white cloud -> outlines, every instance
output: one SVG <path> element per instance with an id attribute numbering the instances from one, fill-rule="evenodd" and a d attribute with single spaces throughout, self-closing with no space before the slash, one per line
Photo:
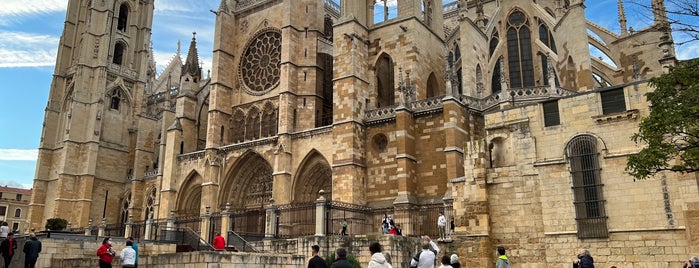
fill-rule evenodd
<path id="1" fill-rule="evenodd" d="M 675 48 L 678 60 L 679 59 L 685 60 L 687 59 L 691 59 L 699 57 L 699 41 L 694 41 L 682 45 L 680 46 L 676 46 Z"/>
<path id="2" fill-rule="evenodd" d="M 67 7 L 68 0 L 46 0 L 38 1 L 16 0 L 3 0 L 2 8 L 0 8 L 0 25 L 8 24 L 12 20 L 27 16 L 31 16 L 39 14 L 45 14 L 53 12 L 64 12 Z"/>
<path id="3" fill-rule="evenodd" d="M 55 64 L 55 60 L 59 38 L 56 36 L 31 34 L 33 33 L 4 31 L 0 30 L 0 36 L 3 36 L 3 42 L 0 42 L 0 68 L 17 67 L 27 67 L 52 66 Z"/>
<path id="4" fill-rule="evenodd" d="M 0 160 L 4 160 L 25 161 L 36 161 L 38 156 L 38 149 L 0 149 Z"/>

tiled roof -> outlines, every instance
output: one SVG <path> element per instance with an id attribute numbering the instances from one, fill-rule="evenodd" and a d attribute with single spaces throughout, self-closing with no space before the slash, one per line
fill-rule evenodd
<path id="1" fill-rule="evenodd" d="M 28 194 L 28 195 L 32 194 L 32 189 L 26 189 L 3 186 L 0 186 L 0 192 L 16 193 L 21 194 Z"/>

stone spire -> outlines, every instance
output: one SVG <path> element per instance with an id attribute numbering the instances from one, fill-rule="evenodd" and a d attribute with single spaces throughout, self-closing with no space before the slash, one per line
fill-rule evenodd
<path id="1" fill-rule="evenodd" d="M 625 10 L 623 0 L 618 0 L 618 15 L 621 32 L 622 35 L 627 34 L 627 22 Z"/>
<path id="2" fill-rule="evenodd" d="M 182 68 L 182 75 L 190 75 L 193 77 L 198 79 L 201 75 L 201 71 L 199 67 L 199 61 L 198 52 L 196 46 L 196 32 L 193 32 L 193 36 L 190 45 L 186 61 Z M 178 51 L 179 53 L 179 48 Z"/>
<path id="3" fill-rule="evenodd" d="M 662 24 L 666 24 L 668 23 L 666 10 L 665 5 L 665 1 L 663 0 L 653 0 L 652 3 L 652 8 L 654 16 L 654 23 L 657 25 Z"/>

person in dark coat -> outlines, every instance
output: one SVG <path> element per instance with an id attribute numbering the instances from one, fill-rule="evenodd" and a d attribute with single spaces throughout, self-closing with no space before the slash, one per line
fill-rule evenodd
<path id="1" fill-rule="evenodd" d="M 34 268 L 35 266 L 42 248 L 41 242 L 39 241 L 34 233 L 30 233 L 29 235 L 30 239 L 25 242 L 23 249 L 24 254 L 25 252 L 25 268 Z"/>
<path id="2" fill-rule="evenodd" d="M 16 252 L 17 246 L 17 244 L 14 238 L 14 235 L 11 231 L 7 236 L 0 244 L 0 252 L 2 255 L 4 259 L 4 267 L 9 267 L 9 263 L 10 264 L 12 259 Z"/>
<path id="3" fill-rule="evenodd" d="M 309 268 L 328 268 L 327 264 L 324 259 L 319 256 L 318 255 L 320 248 L 318 245 L 313 245 L 312 248 L 312 255 L 313 257 L 309 260 L 308 267 Z"/>
<path id="4" fill-rule="evenodd" d="M 585 249 L 581 249 L 579 254 L 577 255 L 578 259 L 574 261 L 573 266 L 575 268 L 594 268 L 594 260 L 589 251 L 589 250 Z"/>
<path id="5" fill-rule="evenodd" d="M 347 256 L 348 254 L 346 249 L 344 248 L 337 248 L 335 252 L 335 259 L 331 266 L 331 268 L 353 268 L 352 264 L 348 261 Z"/>

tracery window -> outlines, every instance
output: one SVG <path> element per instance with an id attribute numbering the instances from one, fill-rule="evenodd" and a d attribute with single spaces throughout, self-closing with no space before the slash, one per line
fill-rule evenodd
<path id="1" fill-rule="evenodd" d="M 232 124 L 231 129 L 232 127 L 232 138 L 234 143 L 239 143 L 245 140 L 245 116 L 242 110 L 238 110 L 233 114 Z"/>
<path id="2" fill-rule="evenodd" d="M 534 86 L 533 60 L 531 42 L 531 36 L 526 15 L 520 11 L 515 11 L 508 17 L 507 44 L 507 54 L 509 71 L 510 87 L 515 88 L 529 87 Z"/>
<path id="3" fill-rule="evenodd" d="M 108 96 L 110 99 L 110 108 L 115 110 L 119 110 L 122 101 L 124 100 L 121 90 L 117 88 L 115 88 L 110 92 Z"/>
<path id="4" fill-rule="evenodd" d="M 122 203 L 120 216 L 121 220 L 121 223 L 127 223 L 129 214 L 129 210 L 131 199 L 131 194 L 129 191 L 125 196 L 123 201 Z"/>
<path id="5" fill-rule="evenodd" d="M 249 110 L 246 118 L 245 131 L 245 140 L 252 140 L 259 139 L 260 135 L 260 111 L 255 106 Z"/>
<path id="6" fill-rule="evenodd" d="M 280 79 L 281 47 L 281 33 L 277 30 L 264 30 L 248 42 L 240 62 L 239 75 L 242 82 L 247 93 L 254 95 L 261 95 L 266 93 L 278 86 Z"/>
<path id="7" fill-rule="evenodd" d="M 267 104 L 263 113 L 262 124 L 262 137 L 269 137 L 277 135 L 277 112 L 271 104 L 268 105 Z"/>
<path id="8" fill-rule="evenodd" d="M 149 192 L 147 197 L 146 199 L 146 203 L 145 218 L 148 219 L 152 219 L 155 217 L 154 213 L 154 209 L 157 192 L 156 188 L 154 186 Z"/>
<path id="9" fill-rule="evenodd" d="M 589 135 L 581 135 L 570 141 L 566 149 L 570 167 L 570 171 L 572 178 L 572 186 L 578 233 L 578 238 L 601 238 L 608 237 L 607 218 L 605 211 L 605 201 L 602 196 L 602 189 L 603 185 L 600 176 L 599 155 L 597 147 L 596 138 Z"/>

